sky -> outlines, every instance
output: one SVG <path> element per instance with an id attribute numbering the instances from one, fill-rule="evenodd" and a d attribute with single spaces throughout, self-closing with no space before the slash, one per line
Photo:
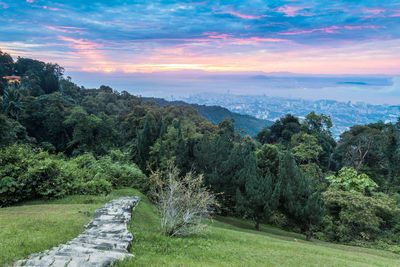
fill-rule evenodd
<path id="1" fill-rule="evenodd" d="M 25 0 L 0 0 L 0 49 L 14 56 L 29 57 L 57 63 L 65 68 L 67 74 L 75 75 L 83 85 L 94 86 L 98 83 L 107 83 L 107 79 L 123 78 L 125 82 L 122 86 L 134 85 L 139 74 L 170 72 L 177 86 L 180 77 L 191 71 L 204 71 L 208 74 L 217 73 L 286 72 L 307 74 L 344 75 L 387 75 L 393 78 L 393 84 L 383 90 L 387 96 L 389 90 L 397 92 L 400 69 L 400 0 L 344 0 L 340 1 L 294 0 L 204 1 L 200 0 L 186 1 L 87 1 L 77 0 L 59 1 Z M 154 84 L 148 83 L 144 88 Z M 85 79 L 85 75 L 92 78 Z"/>

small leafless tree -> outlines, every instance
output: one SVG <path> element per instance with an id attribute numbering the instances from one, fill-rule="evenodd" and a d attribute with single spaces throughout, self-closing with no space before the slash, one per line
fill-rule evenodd
<path id="1" fill-rule="evenodd" d="M 194 175 L 192 171 L 179 178 L 179 171 L 174 165 L 170 164 L 168 171 L 163 173 L 158 171 L 152 174 L 152 178 L 155 183 L 154 195 L 161 217 L 161 229 L 163 234 L 169 236 L 183 236 L 198 233 L 205 229 L 203 222 L 203 218 L 209 218 L 212 213 L 212 207 L 215 202 L 215 197 L 203 184 L 203 175 Z"/>

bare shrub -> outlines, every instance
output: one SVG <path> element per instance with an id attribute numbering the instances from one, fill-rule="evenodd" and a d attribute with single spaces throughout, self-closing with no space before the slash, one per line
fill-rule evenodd
<path id="1" fill-rule="evenodd" d="M 161 217 L 161 229 L 163 234 L 169 236 L 185 236 L 201 232 L 206 228 L 203 222 L 203 218 L 210 218 L 212 211 L 212 207 L 215 202 L 215 196 L 209 192 L 207 188 L 203 186 L 203 175 L 196 175 L 191 172 L 182 177 L 179 177 L 179 170 L 174 166 L 171 163 L 167 172 L 162 173 L 158 171 L 153 173 L 151 177 L 155 183 L 154 195 Z"/>

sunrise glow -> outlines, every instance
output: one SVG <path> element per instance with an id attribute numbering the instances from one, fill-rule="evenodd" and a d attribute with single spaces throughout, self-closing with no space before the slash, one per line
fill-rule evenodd
<path id="1" fill-rule="evenodd" d="M 56 62 L 72 71 L 121 72 L 148 72 L 190 69 L 213 71 L 279 71 L 336 74 L 344 73 L 359 74 L 400 74 L 399 62 L 400 58 L 400 4 L 396 1 L 383 1 L 378 4 L 374 1 L 353 2 L 339 1 L 332 5 L 324 1 L 277 1 L 270 3 L 264 1 L 247 3 L 238 2 L 228 5 L 219 4 L 212 1 L 197 2 L 187 1 L 172 3 L 153 1 L 120 5 L 115 1 L 101 1 L 95 5 L 74 0 L 62 4 L 53 2 L 28 0 L 23 3 L 2 0 L 0 4 L 0 48 L 16 56 L 32 56 L 42 60 Z"/>

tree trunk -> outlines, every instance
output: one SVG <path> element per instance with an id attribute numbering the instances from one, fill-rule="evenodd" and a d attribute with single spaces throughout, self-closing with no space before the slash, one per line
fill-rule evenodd
<path id="1" fill-rule="evenodd" d="M 260 230 L 259 223 L 259 222 L 257 219 L 255 223 L 257 224 L 255 224 L 255 228 L 258 232 Z"/>
<path id="2" fill-rule="evenodd" d="M 307 232 L 306 233 L 306 239 L 307 241 L 311 241 L 312 236 L 312 232 L 311 223 L 309 223 Z"/>

